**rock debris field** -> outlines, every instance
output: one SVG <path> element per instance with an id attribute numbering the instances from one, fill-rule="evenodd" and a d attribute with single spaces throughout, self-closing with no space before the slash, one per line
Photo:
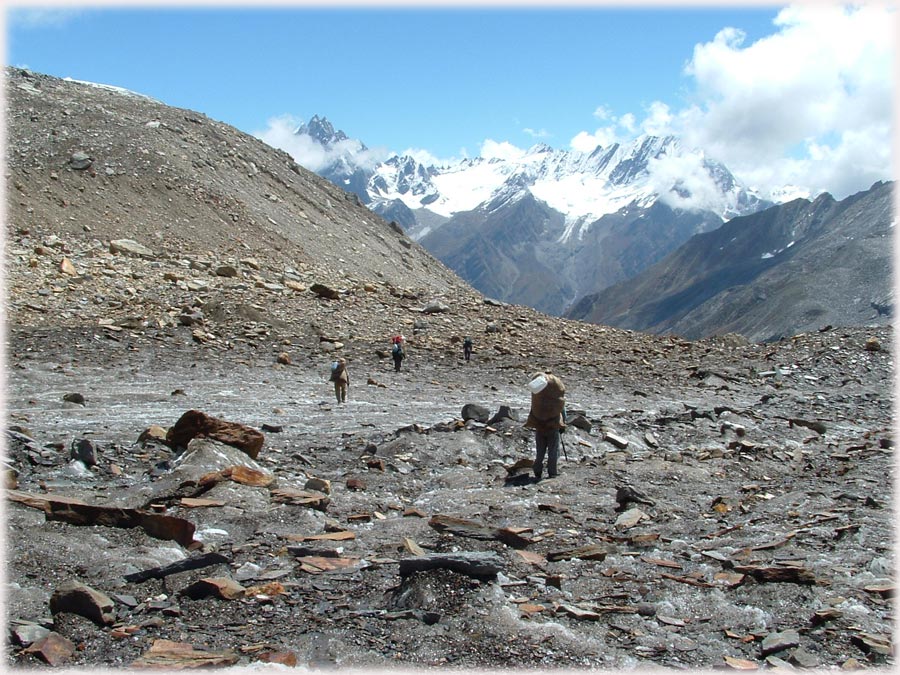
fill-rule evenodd
<path id="1" fill-rule="evenodd" d="M 219 666 L 336 669 L 404 669 L 890 668 L 893 664 L 893 329 L 827 327 L 770 344 L 751 344 L 736 334 L 692 342 L 558 319 L 482 297 L 402 233 L 285 155 L 222 123 L 130 93 L 8 68 L 7 89 L 5 580 L 8 667 L 80 669 Z M 537 370 L 552 370 L 565 381 L 570 419 L 558 479 L 528 481 L 534 439 L 523 427 L 529 401 L 526 384 Z M 349 401 L 337 405 L 326 373 L 335 356 L 348 359 Z M 390 366 L 389 339 L 398 331 L 406 335 L 407 357 L 399 374 Z M 474 338 L 472 362 L 463 362 L 461 339 Z"/>
<path id="2" fill-rule="evenodd" d="M 568 385 L 569 426 L 559 478 L 532 483 L 522 478 L 534 447 L 524 422 L 530 361 L 476 352 L 472 362 L 409 345 L 405 368 L 396 374 L 376 344 L 349 356 L 351 383 L 348 403 L 338 406 L 326 380 L 327 356 L 288 364 L 246 345 L 226 351 L 196 347 L 187 327 L 166 336 L 21 328 L 9 336 L 7 522 L 9 665 L 119 667 L 253 664 L 264 660 L 307 667 L 513 668 L 768 667 L 870 668 L 891 666 L 893 614 L 891 364 L 888 329 L 834 329 L 766 346 L 615 335 L 618 367 L 568 361 L 551 364 Z M 176 452 L 164 435 L 190 409 L 243 426 L 265 439 L 254 460 L 243 437 L 224 442 L 200 435 Z"/>

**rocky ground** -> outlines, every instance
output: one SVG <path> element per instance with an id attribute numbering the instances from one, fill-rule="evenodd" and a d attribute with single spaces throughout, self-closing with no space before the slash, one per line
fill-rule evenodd
<path id="1" fill-rule="evenodd" d="M 266 349 L 200 347 L 186 326 L 169 334 L 13 328 L 10 334 L 8 397 L 10 462 L 18 474 L 16 494 L 27 493 L 39 502 L 7 501 L 8 612 L 13 634 L 7 663 L 34 666 L 45 660 L 23 627 L 38 624 L 72 642 L 62 663 L 73 666 L 130 666 L 150 660 L 159 639 L 189 644 L 195 653 L 158 656 L 165 663 L 239 663 L 274 657 L 307 666 L 577 667 L 586 668 L 769 666 L 869 667 L 891 665 L 893 613 L 891 367 L 889 331 L 837 329 L 767 346 L 618 339 L 618 359 L 586 356 L 582 362 L 548 363 L 569 384 L 569 408 L 590 423 L 567 431 L 561 477 L 529 485 L 507 480 L 515 462 L 532 456 L 532 442 L 520 421 L 462 422 L 462 406 L 474 402 L 494 413 L 505 404 L 523 421 L 531 359 L 476 353 L 470 364 L 441 351 L 411 348 L 404 370 L 395 374 L 374 345 L 352 356 L 350 401 L 335 404 L 319 357 L 284 366 Z M 180 456 L 161 441 L 136 441 L 152 423 L 169 428 L 189 408 L 268 431 L 257 459 L 228 446 L 197 440 Z M 140 529 L 51 521 L 44 501 L 69 498 L 100 506 L 155 510 L 193 524 L 193 544 L 156 539 Z M 72 580 L 107 595 L 112 606 L 105 621 L 51 609 L 51 597 Z M 443 567 L 401 575 L 401 561 L 450 553 L 490 553 L 496 569 L 486 576 Z M 138 583 L 125 576 L 210 552 L 223 554 L 224 562 Z M 255 469 L 274 481 L 261 487 L 224 479 L 201 493 L 199 477 L 237 464 Z M 203 578 L 227 578 L 252 591 L 232 597 L 186 597 L 184 591 Z M 331 485 L 326 507 L 285 503 L 283 495 L 302 492 L 312 477 Z M 73 443 L 85 438 L 94 446 L 96 466 L 72 458 Z M 630 485 L 650 501 L 618 505 L 617 489 Z M 444 516 L 472 521 L 454 531 L 439 527 Z M 84 404 L 64 401 L 72 392 L 83 395 Z M 497 532 L 504 527 L 519 535 L 511 541 Z"/>
<path id="2" fill-rule="evenodd" d="M 280 663 L 305 667 L 406 668 L 872 668 L 893 666 L 893 369 L 891 328 L 830 328 L 759 346 L 734 335 L 694 342 L 555 319 L 479 296 L 402 234 L 269 148 L 201 115 L 103 89 L 12 70 L 8 75 L 6 281 L 6 570 L 7 666 L 100 668 Z M 515 468 L 533 456 L 533 440 L 524 428 L 529 375 L 547 368 L 564 378 L 571 416 L 559 478 L 531 484 Z M 180 451 L 163 439 L 189 409 L 242 426 L 246 438 L 263 438 L 259 453 L 200 437 Z M 327 381 L 328 364 L 338 353 L 349 360 L 349 402 L 338 406 Z M 400 373 L 391 368 L 387 341 L 396 331 L 406 334 L 408 356 Z M 476 344 L 472 363 L 462 361 L 461 338 L 470 333 Z"/>

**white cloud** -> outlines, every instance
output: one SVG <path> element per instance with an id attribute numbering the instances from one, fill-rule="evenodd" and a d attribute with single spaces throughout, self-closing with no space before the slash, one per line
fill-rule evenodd
<path id="1" fill-rule="evenodd" d="M 673 134 L 675 130 L 673 126 L 674 118 L 670 110 L 669 106 L 659 101 L 654 101 L 647 109 L 647 114 L 641 123 L 640 126 L 644 133 L 657 136 L 664 136 Z"/>
<path id="2" fill-rule="evenodd" d="M 688 210 L 701 209 L 721 212 L 725 209 L 719 189 L 703 164 L 703 159 L 700 155 L 693 153 L 681 156 L 673 156 L 665 155 L 647 162 L 651 188 L 660 195 L 660 200 L 672 207 Z"/>
<path id="3" fill-rule="evenodd" d="M 787 183 L 804 184 L 813 194 L 826 189 L 839 198 L 870 186 L 877 178 L 891 178 L 892 65 L 897 15 L 888 6 L 870 5 L 851 7 L 805 5 L 781 10 L 775 22 L 778 32 L 745 47 L 745 36 L 735 29 L 723 29 L 712 42 L 697 45 L 685 72 L 694 79 L 703 104 L 682 111 L 679 116 L 686 144 L 703 148 L 726 164 L 734 173 L 765 191 Z"/>
<path id="4" fill-rule="evenodd" d="M 600 128 L 593 133 L 581 132 L 571 139 L 570 146 L 575 150 L 580 152 L 589 153 L 599 147 L 608 147 L 617 141 L 617 135 L 615 131 L 615 127 L 609 126 L 608 127 Z"/>
<path id="5" fill-rule="evenodd" d="M 513 160 L 521 158 L 526 152 L 506 141 L 498 142 L 487 138 L 482 145 L 480 156 L 486 159 L 492 159 Z"/>
<path id="6" fill-rule="evenodd" d="M 537 139 L 548 138 L 551 134 L 545 129 L 536 130 L 529 128 L 524 128 L 523 131 L 526 134 L 532 137 Z"/>
<path id="7" fill-rule="evenodd" d="M 605 148 L 633 137 L 635 129 L 635 116 L 631 113 L 627 113 L 621 117 L 614 115 L 610 109 L 604 106 L 600 106 L 593 112 L 593 116 L 602 122 L 608 122 L 605 126 L 597 128 L 593 133 L 585 131 L 580 132 L 570 140 L 570 148 L 580 152 L 589 153 L 595 150 L 598 146 Z"/>
<path id="8" fill-rule="evenodd" d="M 868 187 L 878 179 L 893 179 L 892 163 L 893 73 L 897 14 L 889 4 L 847 6 L 813 4 L 789 7 L 778 13 L 772 34 L 748 44 L 745 33 L 735 28 L 723 28 L 711 41 L 696 45 L 684 72 L 691 81 L 693 103 L 676 111 L 663 101 L 652 102 L 637 125 L 631 112 L 618 118 L 602 105 L 593 112 L 596 118 L 613 123 L 593 132 L 581 132 L 572 141 L 572 148 L 583 150 L 594 144 L 605 145 L 617 138 L 618 132 L 679 135 L 685 147 L 699 148 L 723 163 L 741 180 L 767 194 L 791 183 L 814 195 L 826 190 L 839 199 Z"/>
<path id="9" fill-rule="evenodd" d="M 327 149 L 308 135 L 299 135 L 294 133 L 303 121 L 289 115 L 269 119 L 267 129 L 252 134 L 271 146 L 284 150 L 300 165 L 315 172 L 329 165 L 340 156 L 352 158 L 354 164 L 365 169 L 372 168 L 386 159 L 389 153 L 383 149 L 363 149 L 359 141 L 355 139 L 348 139 L 335 144 Z"/>
<path id="10" fill-rule="evenodd" d="M 58 28 L 67 25 L 73 18 L 82 13 L 82 9 L 38 8 L 10 8 L 7 13 L 7 28 L 22 28 L 27 29 L 50 28 Z"/>

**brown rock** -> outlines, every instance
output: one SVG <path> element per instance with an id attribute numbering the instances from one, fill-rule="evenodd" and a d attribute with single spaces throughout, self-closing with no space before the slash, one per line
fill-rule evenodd
<path id="1" fill-rule="evenodd" d="M 243 586 L 234 580 L 226 577 L 206 577 L 199 580 L 181 590 L 179 594 L 192 599 L 200 599 L 210 597 L 216 597 L 227 600 L 232 600 L 244 597 L 246 590 Z"/>
<path id="2" fill-rule="evenodd" d="M 47 636 L 40 639 L 28 646 L 22 653 L 33 654 L 37 656 L 51 666 L 57 666 L 61 665 L 69 659 L 75 653 L 76 645 L 71 641 L 55 632 L 50 632 Z"/>
<path id="3" fill-rule="evenodd" d="M 222 652 L 210 652 L 196 649 L 188 643 L 180 643 L 163 639 L 156 639 L 148 651 L 131 664 L 134 668 L 169 668 L 176 669 L 234 665 L 239 659 L 238 655 L 229 649 Z"/>
<path id="4" fill-rule="evenodd" d="M 76 581 L 67 581 L 55 590 L 50 599 L 50 608 L 52 615 L 63 612 L 76 614 L 86 618 L 101 626 L 112 624 L 115 620 L 114 602 L 103 593 Z"/>
<path id="5" fill-rule="evenodd" d="M 149 441 L 162 443 L 166 443 L 167 429 L 158 425 L 153 424 L 142 432 L 141 433 L 136 441 L 143 446 L 145 444 Z"/>
<path id="6" fill-rule="evenodd" d="M 304 489 L 318 491 L 330 495 L 332 491 L 330 480 L 313 477 L 308 479 L 304 486 Z"/>
<path id="7" fill-rule="evenodd" d="M 174 426 L 169 429 L 166 438 L 167 444 L 174 448 L 186 448 L 191 440 L 197 437 L 207 437 L 238 448 L 255 460 L 264 442 L 264 437 L 262 433 L 248 426 L 215 418 L 196 410 L 189 410 L 181 416 Z"/>
<path id="8" fill-rule="evenodd" d="M 298 663 L 297 655 L 291 651 L 280 652 L 270 651 L 262 652 L 257 656 L 257 660 L 268 663 L 274 663 L 284 665 L 290 667 L 296 667 Z"/>
<path id="9" fill-rule="evenodd" d="M 77 272 L 75 267 L 73 263 L 69 259 L 64 257 L 60 264 L 60 272 L 67 275 L 72 276 L 77 276 Z"/>

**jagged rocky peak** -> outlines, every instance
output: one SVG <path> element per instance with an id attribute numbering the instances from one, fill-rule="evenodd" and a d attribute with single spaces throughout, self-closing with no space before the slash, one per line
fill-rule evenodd
<path id="1" fill-rule="evenodd" d="M 317 141 L 324 146 L 330 146 L 342 141 L 350 140 L 349 138 L 342 130 L 336 130 L 329 120 L 325 117 L 320 117 L 314 114 L 308 123 L 301 123 L 299 127 L 295 130 L 295 135 L 307 135 Z"/>

